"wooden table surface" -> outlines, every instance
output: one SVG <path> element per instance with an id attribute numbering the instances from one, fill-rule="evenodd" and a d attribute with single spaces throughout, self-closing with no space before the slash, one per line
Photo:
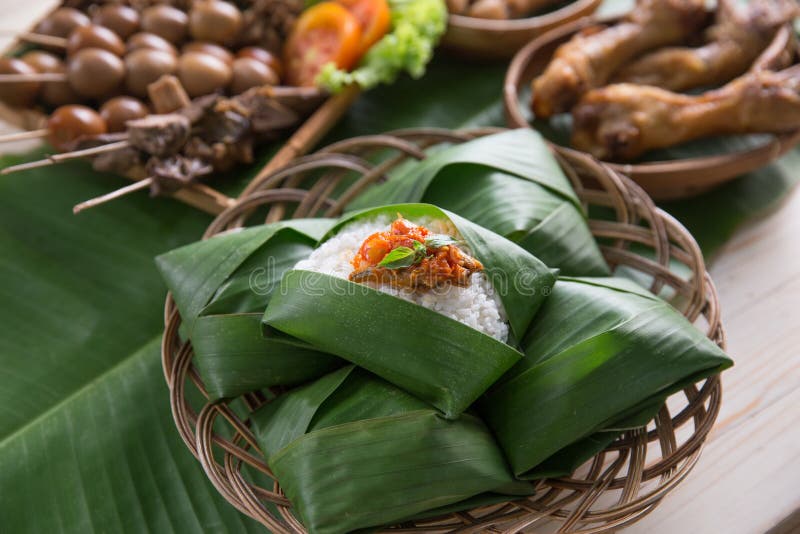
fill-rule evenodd
<path id="1" fill-rule="evenodd" d="M 800 192 L 796 189 L 775 213 L 740 229 L 712 261 L 710 271 L 719 292 L 723 322 L 728 336 L 728 351 L 736 365 L 723 375 L 723 403 L 717 423 L 710 435 L 699 463 L 684 483 L 649 516 L 625 532 L 648 534 L 695 533 L 725 533 L 800 532 L 800 308 Z"/>
<path id="2" fill-rule="evenodd" d="M 728 351 L 737 364 L 723 376 L 723 409 L 698 464 L 688 479 L 645 519 L 624 531 L 631 534 L 718 533 L 735 534 L 800 532 L 800 308 L 800 193 L 796 189 L 778 211 L 741 229 L 712 261 L 710 270 L 718 289 L 728 341 Z M 0 0 L 3 11 L 3 29 L 26 28 L 52 5 L 52 1 Z M 0 48 L 9 41 L 0 39 Z"/>

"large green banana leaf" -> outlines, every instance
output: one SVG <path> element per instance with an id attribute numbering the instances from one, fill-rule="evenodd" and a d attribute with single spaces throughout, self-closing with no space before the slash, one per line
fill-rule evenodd
<path id="1" fill-rule="evenodd" d="M 161 375 L 157 338 L 161 336 L 164 287 L 152 257 L 198 239 L 211 218 L 168 199 L 150 199 L 142 192 L 73 217 L 72 205 L 128 183 L 120 178 L 93 172 L 87 164 L 75 162 L 1 178 L 0 186 L 0 323 L 3 327 L 0 354 L 0 449 L 4 463 L 0 473 L 0 514 L 3 530 L 17 533 L 109 531 L 120 532 L 261 532 L 265 531 L 228 505 L 211 485 L 174 430 L 166 388 Z M 463 61 L 440 53 L 422 80 L 403 79 L 363 94 L 323 143 L 356 135 L 373 134 L 397 128 L 432 126 L 451 128 L 484 125 L 503 125 L 501 94 L 506 65 Z M 800 150 L 795 150 L 776 163 L 697 198 L 664 205 L 690 229 L 707 255 L 717 250 L 742 223 L 775 208 L 800 179 Z M 252 168 L 240 168 L 214 184 L 235 195 L 274 150 L 265 150 Z M 41 149 L 22 158 L 2 156 L 0 167 L 42 157 Z M 606 0 L 604 10 L 630 5 L 630 0 Z"/>
<path id="2" fill-rule="evenodd" d="M 311 271 L 291 270 L 284 275 L 280 291 L 273 296 L 264 314 L 264 322 L 268 327 L 305 341 L 322 351 L 340 356 L 407 390 L 441 410 L 449 417 L 455 417 L 463 411 L 522 356 L 515 348 L 437 312 L 360 284 Z M 482 262 L 502 303 L 514 334 L 520 338 L 554 282 L 554 277 L 542 262 L 507 240 L 464 219 L 427 204 L 401 204 L 367 210 L 347 216 L 325 236 L 330 237 L 348 223 L 381 215 L 395 216 L 399 213 L 413 221 L 421 217 L 448 219 L 454 224 L 476 258 Z"/>
<path id="3" fill-rule="evenodd" d="M 479 410 L 503 448 L 517 476 L 540 476 L 531 470 L 570 444 L 575 444 L 600 431 L 626 426 L 632 418 L 638 425 L 648 420 L 660 400 L 689 381 L 695 381 L 729 367 L 733 363 L 721 350 L 668 304 L 625 279 L 603 278 L 563 278 L 557 282 L 523 342 L 525 357 L 481 400 Z M 574 447 L 589 454 L 613 437 L 612 432 L 604 432 Z M 575 461 L 576 449 L 565 453 Z M 554 459 L 553 464 L 564 464 L 564 460 Z"/>
<path id="4" fill-rule="evenodd" d="M 349 210 L 402 202 L 427 202 L 456 213 L 515 242 L 538 257 L 546 264 L 568 275 L 608 275 L 609 271 L 592 236 L 571 185 L 540 135 L 532 130 L 520 129 L 485 137 L 453 147 L 429 157 L 426 161 L 397 173 L 386 182 L 368 190 L 349 205 Z"/>
<path id="5" fill-rule="evenodd" d="M 516 495 L 530 494 L 531 486 L 514 481 L 502 455 L 487 429 L 477 417 L 465 414 L 456 421 L 446 421 L 421 401 L 386 382 L 360 369 L 350 366 L 323 377 L 312 383 L 280 397 L 257 412 L 253 418 L 257 439 L 282 487 L 311 533 L 330 534 L 397 522 L 424 511 L 452 504 L 489 491 L 507 492 Z"/>
<path id="6" fill-rule="evenodd" d="M 319 376 L 341 365 L 341 360 L 295 341 L 276 338 L 265 339 L 261 335 L 260 318 L 283 273 L 311 252 L 315 242 L 334 224 L 331 219 L 308 219 L 268 224 L 218 236 L 183 247 L 157 257 L 157 263 L 181 313 L 187 335 L 192 341 L 195 355 L 194 362 L 212 398 L 231 397 L 263 387 L 278 385 L 294 385 Z"/>
<path id="7" fill-rule="evenodd" d="M 117 183 L 113 177 L 91 173 L 83 163 L 0 179 L 0 386 L 0 531 L 5 533 L 154 532 L 264 532 L 258 525 L 238 512 L 217 493 L 175 430 L 159 356 L 163 319 L 164 287 L 153 264 L 153 256 L 198 238 L 209 218 L 166 200 L 131 197 L 112 207 L 75 217 L 70 214 L 73 204 L 102 193 Z M 0 166 L 16 161 L 5 157 Z"/>

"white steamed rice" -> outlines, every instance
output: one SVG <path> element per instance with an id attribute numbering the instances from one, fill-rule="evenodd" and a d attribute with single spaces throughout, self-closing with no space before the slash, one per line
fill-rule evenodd
<path id="1" fill-rule="evenodd" d="M 424 292 L 397 289 L 385 284 L 368 284 L 377 289 L 402 298 L 447 316 L 503 342 L 507 341 L 509 331 L 506 317 L 498 296 L 484 273 L 472 273 L 470 286 L 462 287 L 450 285 Z M 366 238 L 376 232 L 389 230 L 391 221 L 388 216 L 382 216 L 366 221 L 356 221 L 346 226 L 336 235 L 325 242 L 306 259 L 296 264 L 294 268 L 316 272 L 347 279 L 353 270 L 351 261 Z M 425 219 L 412 221 L 417 224 L 421 224 L 434 232 L 458 237 L 456 229 L 446 220 Z"/>

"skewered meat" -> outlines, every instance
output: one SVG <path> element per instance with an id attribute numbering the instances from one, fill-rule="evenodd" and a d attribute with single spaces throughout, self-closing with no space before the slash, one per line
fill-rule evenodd
<path id="1" fill-rule="evenodd" d="M 208 113 L 197 123 L 199 128 L 204 132 L 204 139 L 212 143 L 218 142 L 229 143 L 236 143 L 251 134 L 250 122 L 244 115 L 231 111 L 215 111 L 212 113 Z"/>
<path id="2" fill-rule="evenodd" d="M 92 161 L 93 169 L 99 172 L 107 172 L 116 174 L 129 176 L 141 174 L 141 172 L 135 172 L 143 167 L 143 159 L 140 151 L 135 148 L 129 146 L 124 148 L 95 156 Z"/>
<path id="3" fill-rule="evenodd" d="M 651 49 L 684 42 L 703 27 L 708 19 L 703 0 L 641 0 L 622 22 L 606 28 L 590 28 L 580 33 L 558 48 L 544 73 L 533 81 L 533 93 L 532 108 L 537 117 L 546 118 L 560 112 L 568 111 L 587 91 L 605 84 L 619 67 L 631 59 Z"/>
<path id="4" fill-rule="evenodd" d="M 128 140 L 132 146 L 149 154 L 157 156 L 167 156 L 177 153 L 184 145 L 189 137 L 191 124 L 185 116 L 174 113 L 162 115 L 150 115 L 141 119 L 134 120 L 127 123 Z"/>
<path id="5" fill-rule="evenodd" d="M 197 158 L 175 155 L 164 158 L 152 157 L 147 164 L 148 175 L 153 178 L 151 186 L 151 195 L 156 196 L 163 193 L 177 190 L 196 181 L 198 177 L 209 174 L 214 170 L 209 164 Z"/>
<path id="6" fill-rule="evenodd" d="M 304 8 L 304 0 L 252 0 L 243 12 L 243 25 L 239 40 L 241 44 L 259 46 L 279 55 L 283 44 L 288 36 L 297 18 Z"/>
<path id="7" fill-rule="evenodd" d="M 744 73 L 763 50 L 767 47 L 779 28 L 793 19 L 798 13 L 798 5 L 795 0 L 751 0 L 743 9 L 733 0 L 719 0 L 717 10 L 717 22 L 707 31 L 710 42 L 700 48 L 672 47 L 650 53 L 620 70 L 614 78 L 614 82 L 652 85 L 675 91 L 684 91 L 696 87 L 721 85 Z"/>
<path id="8" fill-rule="evenodd" d="M 256 133 L 263 133 L 291 127 L 297 124 L 301 118 L 298 113 L 277 101 L 270 87 L 254 88 L 232 98 L 222 100 L 214 107 L 218 111 L 233 110 L 249 119 L 252 130 Z"/>
<path id="9" fill-rule="evenodd" d="M 655 87 L 630 84 L 616 84 L 588 92 L 573 110 L 573 145 L 602 159 L 613 160 L 631 160 L 652 149 L 667 147 L 703 137 L 752 133 L 778 133 L 800 128 L 800 65 L 778 72 L 760 70 L 749 73 L 716 90 L 697 96 L 679 94 Z"/>
<path id="10" fill-rule="evenodd" d="M 217 171 L 225 171 L 229 170 L 239 163 L 251 163 L 253 160 L 253 151 L 252 140 L 248 138 L 235 143 L 214 142 L 210 142 L 199 136 L 193 136 L 186 145 L 184 150 L 184 154 L 189 157 L 193 157 L 207 162 Z"/>

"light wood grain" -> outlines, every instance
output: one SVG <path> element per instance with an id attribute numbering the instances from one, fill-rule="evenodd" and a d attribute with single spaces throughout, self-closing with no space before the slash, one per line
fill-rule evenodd
<path id="1" fill-rule="evenodd" d="M 781 523 L 800 509 L 800 324 L 800 192 L 795 191 L 779 211 L 739 231 L 720 253 L 710 269 L 719 291 L 724 323 L 728 334 L 729 352 L 737 364 L 723 376 L 724 395 L 721 413 L 698 465 L 681 487 L 666 499 L 656 511 L 626 532 L 648 534 L 695 533 L 762 533 L 774 528 L 779 532 L 791 532 L 792 521 Z"/>

